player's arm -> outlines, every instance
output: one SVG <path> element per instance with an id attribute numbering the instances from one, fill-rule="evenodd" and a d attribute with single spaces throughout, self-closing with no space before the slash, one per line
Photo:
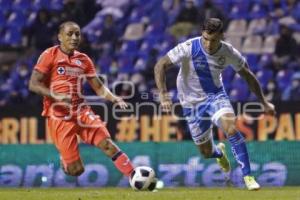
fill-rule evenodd
<path id="1" fill-rule="evenodd" d="M 114 103 L 116 103 L 123 109 L 124 109 L 128 106 L 127 105 L 123 100 L 123 99 L 119 97 L 114 95 L 104 84 L 97 76 L 92 76 L 94 77 L 89 77 L 87 78 L 89 83 L 97 95 L 104 98 L 105 99 Z"/>
<path id="2" fill-rule="evenodd" d="M 241 77 L 246 81 L 250 89 L 256 96 L 264 106 L 265 108 L 265 112 L 268 114 L 274 115 L 275 114 L 275 110 L 274 105 L 267 101 L 264 95 L 261 87 L 258 80 L 257 80 L 255 76 L 249 69 L 249 67 L 247 63 L 245 63 L 245 67 L 241 67 L 243 68 L 239 71 L 238 72 Z"/>
<path id="3" fill-rule="evenodd" d="M 169 96 L 167 92 L 166 81 L 166 72 L 172 65 L 172 63 L 170 59 L 166 54 L 165 56 L 159 59 L 154 68 L 155 81 L 158 89 L 163 109 L 170 110 L 171 106 L 171 101 Z"/>
<path id="4" fill-rule="evenodd" d="M 29 90 L 37 94 L 44 96 L 49 97 L 57 101 L 63 102 L 70 103 L 71 98 L 67 95 L 63 94 L 58 94 L 50 91 L 50 89 L 46 87 L 43 81 L 45 78 L 45 74 L 42 73 L 36 70 L 33 70 L 33 72 L 29 81 Z"/>

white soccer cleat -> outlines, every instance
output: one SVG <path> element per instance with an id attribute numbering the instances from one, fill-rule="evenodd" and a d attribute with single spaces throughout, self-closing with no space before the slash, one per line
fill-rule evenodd
<path id="1" fill-rule="evenodd" d="M 248 190 L 252 191 L 254 190 L 258 190 L 260 189 L 260 185 L 258 184 L 253 176 L 245 176 L 244 179 L 245 184 Z"/>
<path id="2" fill-rule="evenodd" d="M 216 158 L 216 160 L 220 167 L 222 171 L 224 171 L 226 173 L 230 171 L 231 170 L 230 163 L 227 156 L 225 148 L 225 144 L 224 143 L 220 143 L 216 145 L 218 146 L 217 147 L 222 151 L 223 155 L 221 158 Z"/>

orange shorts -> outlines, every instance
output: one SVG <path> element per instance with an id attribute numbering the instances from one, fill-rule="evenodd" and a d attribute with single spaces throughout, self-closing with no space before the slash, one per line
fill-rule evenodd
<path id="1" fill-rule="evenodd" d="M 103 139 L 110 138 L 110 134 L 98 115 L 95 115 L 90 109 L 83 112 L 78 115 L 78 116 L 73 118 L 69 120 L 57 119 L 48 117 L 48 126 L 51 137 L 53 141 L 61 156 L 64 165 L 67 165 L 71 163 L 80 159 L 80 155 L 78 145 L 79 144 L 77 135 L 85 143 L 90 144 L 95 146 L 99 144 Z"/>

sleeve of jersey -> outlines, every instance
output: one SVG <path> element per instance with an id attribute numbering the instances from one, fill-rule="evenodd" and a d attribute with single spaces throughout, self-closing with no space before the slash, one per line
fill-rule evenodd
<path id="1" fill-rule="evenodd" d="M 181 62 L 183 58 L 186 58 L 190 56 L 191 54 L 191 42 L 189 41 L 185 41 L 187 42 L 181 43 L 179 44 L 172 49 L 167 53 L 167 55 L 170 59 L 173 64 L 177 64 Z"/>
<path id="2" fill-rule="evenodd" d="M 93 63 L 91 59 L 87 57 L 86 63 L 86 67 L 85 74 L 90 77 L 92 77 L 96 76 L 96 70 Z"/>
<path id="3" fill-rule="evenodd" d="M 245 65 L 246 60 L 244 56 L 242 56 L 240 52 L 234 48 L 232 48 L 232 53 L 231 60 L 232 58 L 231 62 L 232 66 L 235 71 L 240 71 Z"/>
<path id="4" fill-rule="evenodd" d="M 38 60 L 34 68 L 36 70 L 44 74 L 49 73 L 51 69 L 52 60 L 53 60 L 52 56 L 50 52 L 46 50 L 46 51 L 43 52 L 38 59 Z"/>

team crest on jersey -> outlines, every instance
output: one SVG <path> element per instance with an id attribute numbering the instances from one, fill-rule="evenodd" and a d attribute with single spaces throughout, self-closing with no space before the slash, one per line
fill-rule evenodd
<path id="1" fill-rule="evenodd" d="M 60 75 L 64 75 L 65 73 L 65 68 L 63 66 L 59 66 L 57 69 L 57 73 Z"/>
<path id="2" fill-rule="evenodd" d="M 220 56 L 217 61 L 218 64 L 220 65 L 224 65 L 225 63 L 225 56 Z"/>
<path id="3" fill-rule="evenodd" d="M 82 62 L 80 60 L 76 59 L 75 62 L 78 66 L 81 66 Z"/>

